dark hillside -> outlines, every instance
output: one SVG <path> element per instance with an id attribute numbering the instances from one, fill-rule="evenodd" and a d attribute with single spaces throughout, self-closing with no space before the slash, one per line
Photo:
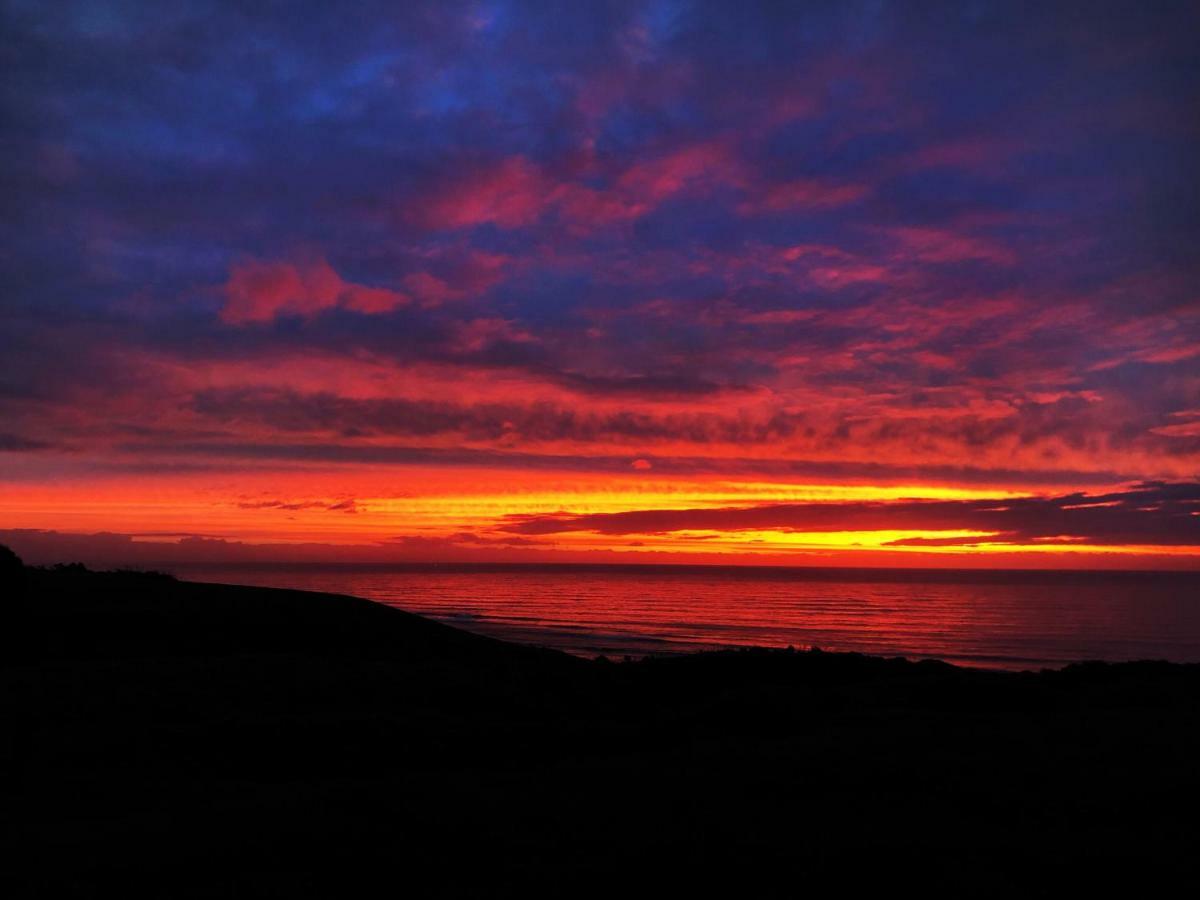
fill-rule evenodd
<path id="1" fill-rule="evenodd" d="M 355 598 L 176 582 L 162 576 L 31 569 L 23 639 L 3 670 L 5 707 L 13 727 L 6 752 L 19 797 L 8 818 L 21 851 L 20 892 L 35 896 L 325 896 L 366 893 L 372 886 L 417 896 L 634 893 L 725 888 L 742 896 L 792 895 L 830 881 L 848 892 L 918 886 L 925 894 L 1058 895 L 1083 888 L 1145 890 L 1193 867 L 1200 758 L 1200 667 L 1155 663 L 1078 665 L 1059 672 L 1005 674 L 845 654 L 749 650 L 634 663 L 593 662 L 482 638 Z"/>

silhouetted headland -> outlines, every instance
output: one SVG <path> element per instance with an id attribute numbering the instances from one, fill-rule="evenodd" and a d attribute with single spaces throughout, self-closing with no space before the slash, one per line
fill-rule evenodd
<path id="1" fill-rule="evenodd" d="M 473 635 L 361 599 L 302 592 L 189 583 L 151 574 L 91 572 L 78 566 L 27 570 L 0 551 L 10 635 L 4 677 L 6 771 L 15 773 L 17 802 L 8 816 L 20 860 L 17 896 L 357 896 L 378 890 L 414 896 L 641 895 L 723 890 L 738 896 L 793 896 L 829 882 L 844 895 L 917 888 L 925 895 L 1059 896 L 1127 889 L 1144 895 L 1189 872 L 1196 849 L 1200 746 L 1200 667 L 1154 662 L 1074 665 L 1059 671 L 1005 673 L 830 652 L 746 650 L 623 663 L 589 660 Z"/>

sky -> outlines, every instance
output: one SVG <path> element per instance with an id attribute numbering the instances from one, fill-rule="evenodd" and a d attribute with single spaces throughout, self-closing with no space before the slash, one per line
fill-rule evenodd
<path id="1" fill-rule="evenodd" d="M 1200 568 L 1200 26 L 1196 3 L 955 2 L 264 3 L 5 0 L 0 54 L 4 201 L 0 208 L 0 539 L 32 561 L 636 561 L 908 566 Z"/>

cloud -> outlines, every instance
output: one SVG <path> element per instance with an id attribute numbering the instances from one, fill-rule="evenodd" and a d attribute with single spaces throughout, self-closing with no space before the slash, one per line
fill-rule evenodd
<path id="1" fill-rule="evenodd" d="M 982 261 L 1005 266 L 1013 265 L 1017 259 L 1016 253 L 1001 243 L 958 231 L 937 228 L 907 226 L 890 228 L 886 231 L 887 237 L 897 248 L 896 253 L 903 259 L 935 264 L 969 261 Z"/>
<path id="2" fill-rule="evenodd" d="M 460 230 L 489 225 L 511 230 L 530 226 L 547 216 L 555 216 L 575 229 L 583 231 L 640 218 L 671 198 L 690 193 L 703 193 L 719 186 L 737 186 L 745 180 L 743 169 L 727 145 L 720 141 L 704 141 L 684 144 L 606 173 L 599 187 L 566 173 L 548 171 L 523 156 L 469 163 L 423 191 L 404 209 L 404 216 L 423 227 L 438 230 Z"/>
<path id="3" fill-rule="evenodd" d="M 102 17 L 27 2 L 6 18 L 5 83 L 23 86 L 6 119 L 5 300 L 0 311 L 0 482 L 45 485 L 138 471 L 149 494 L 218 465 L 257 481 L 248 495 L 273 498 L 272 469 L 360 465 L 388 484 L 408 466 L 483 466 L 505 481 L 515 468 L 626 473 L 641 458 L 660 472 L 892 477 L 902 472 L 953 482 L 1056 486 L 1193 478 L 1200 467 L 1197 358 L 1200 218 L 1192 124 L 1200 95 L 1188 5 L 1119 4 L 1083 21 L 1062 3 L 962 10 L 948 2 L 912 17 L 878 4 L 667 4 L 588 3 L 465 15 L 427 3 L 365 4 L 352 19 L 319 5 L 296 15 L 223 1 L 173 5 L 169 17 L 144 16 L 127 4 Z"/>
<path id="4" fill-rule="evenodd" d="M 762 185 L 754 199 L 742 202 L 738 207 L 740 215 L 758 215 L 799 210 L 821 210 L 839 207 L 858 201 L 866 195 L 868 189 L 864 185 L 830 183 L 814 179 L 801 179 L 777 184 Z"/>
<path id="5" fill-rule="evenodd" d="M 231 324 L 244 324 L 269 321 L 281 315 L 311 317 L 327 310 L 339 307 L 367 314 L 388 312 L 409 302 L 409 296 L 395 291 L 344 281 L 324 259 L 317 259 L 306 263 L 262 262 L 249 259 L 234 266 L 224 287 L 225 301 L 221 311 L 222 319 Z"/>
<path id="6" fill-rule="evenodd" d="M 503 528 L 516 534 L 537 535 L 583 532 L 611 535 L 656 534 L 695 530 L 746 531 L 770 529 L 802 532 L 918 530 L 968 530 L 991 535 L 971 542 L 1026 543 L 1049 540 L 1109 545 L 1147 545 L 1200 546 L 1200 482 L 1179 483 L 1143 483 L 1127 490 L 1094 496 L 1079 493 L 1046 498 L 1018 498 L 1001 501 L 973 500 L 776 504 L 742 508 L 645 510 L 609 513 L 510 516 Z"/>
<path id="7" fill-rule="evenodd" d="M 28 452 L 49 449 L 52 445 L 42 441 L 31 439 L 8 433 L 0 433 L 0 452 Z"/>
<path id="8" fill-rule="evenodd" d="M 240 501 L 236 504 L 238 508 L 251 510 L 262 509 L 268 509 L 288 511 L 294 511 L 314 509 L 341 512 L 351 514 L 358 513 L 357 502 L 351 498 L 332 501 L 326 500 L 246 500 Z"/>
<path id="9" fill-rule="evenodd" d="M 528 403 L 462 403 L 424 399 L 359 399 L 327 393 L 302 393 L 280 389 L 207 390 L 194 396 L 193 409 L 215 421 L 251 423 L 284 433 L 332 434 L 357 437 L 384 436 L 425 437 L 450 434 L 469 441 L 574 442 L 586 443 L 613 440 L 760 443 L 797 429 L 798 421 L 784 416 L 756 420 L 743 417 L 721 417 L 685 412 L 650 413 L 630 410 L 579 410 L 545 401 Z M 640 393 L 653 390 L 639 381 L 620 383 L 584 384 L 597 392 Z M 667 381 L 652 389 L 686 394 L 694 386 Z M 575 387 L 575 379 L 565 379 Z"/>
<path id="10" fill-rule="evenodd" d="M 249 542 L 197 534 L 159 534 L 81 533 L 28 529 L 0 529 L 0 545 L 8 546 L 29 565 L 49 565 L 78 562 L 97 568 L 133 566 L 166 569 L 182 566 L 260 563 L 310 563 L 315 561 L 366 564 L 424 563 L 433 561 L 488 562 L 518 553 L 532 560 L 544 559 L 548 545 L 537 540 L 504 534 L 490 536 L 464 532 L 443 536 L 403 535 L 355 544 L 319 542 Z"/>

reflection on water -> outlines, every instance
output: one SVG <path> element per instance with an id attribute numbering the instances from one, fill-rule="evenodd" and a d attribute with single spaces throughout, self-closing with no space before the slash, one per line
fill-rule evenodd
<path id="1" fill-rule="evenodd" d="M 365 597 L 484 634 L 589 655 L 663 654 L 735 645 L 793 646 L 942 659 L 960 664 L 1009 668 L 1053 667 L 1084 659 L 1119 660 L 1152 658 L 1200 663 L 1200 575 L 1173 573 L 978 573 L 694 567 L 528 566 L 191 566 L 175 568 L 177 576 L 193 580 L 297 588 Z"/>

